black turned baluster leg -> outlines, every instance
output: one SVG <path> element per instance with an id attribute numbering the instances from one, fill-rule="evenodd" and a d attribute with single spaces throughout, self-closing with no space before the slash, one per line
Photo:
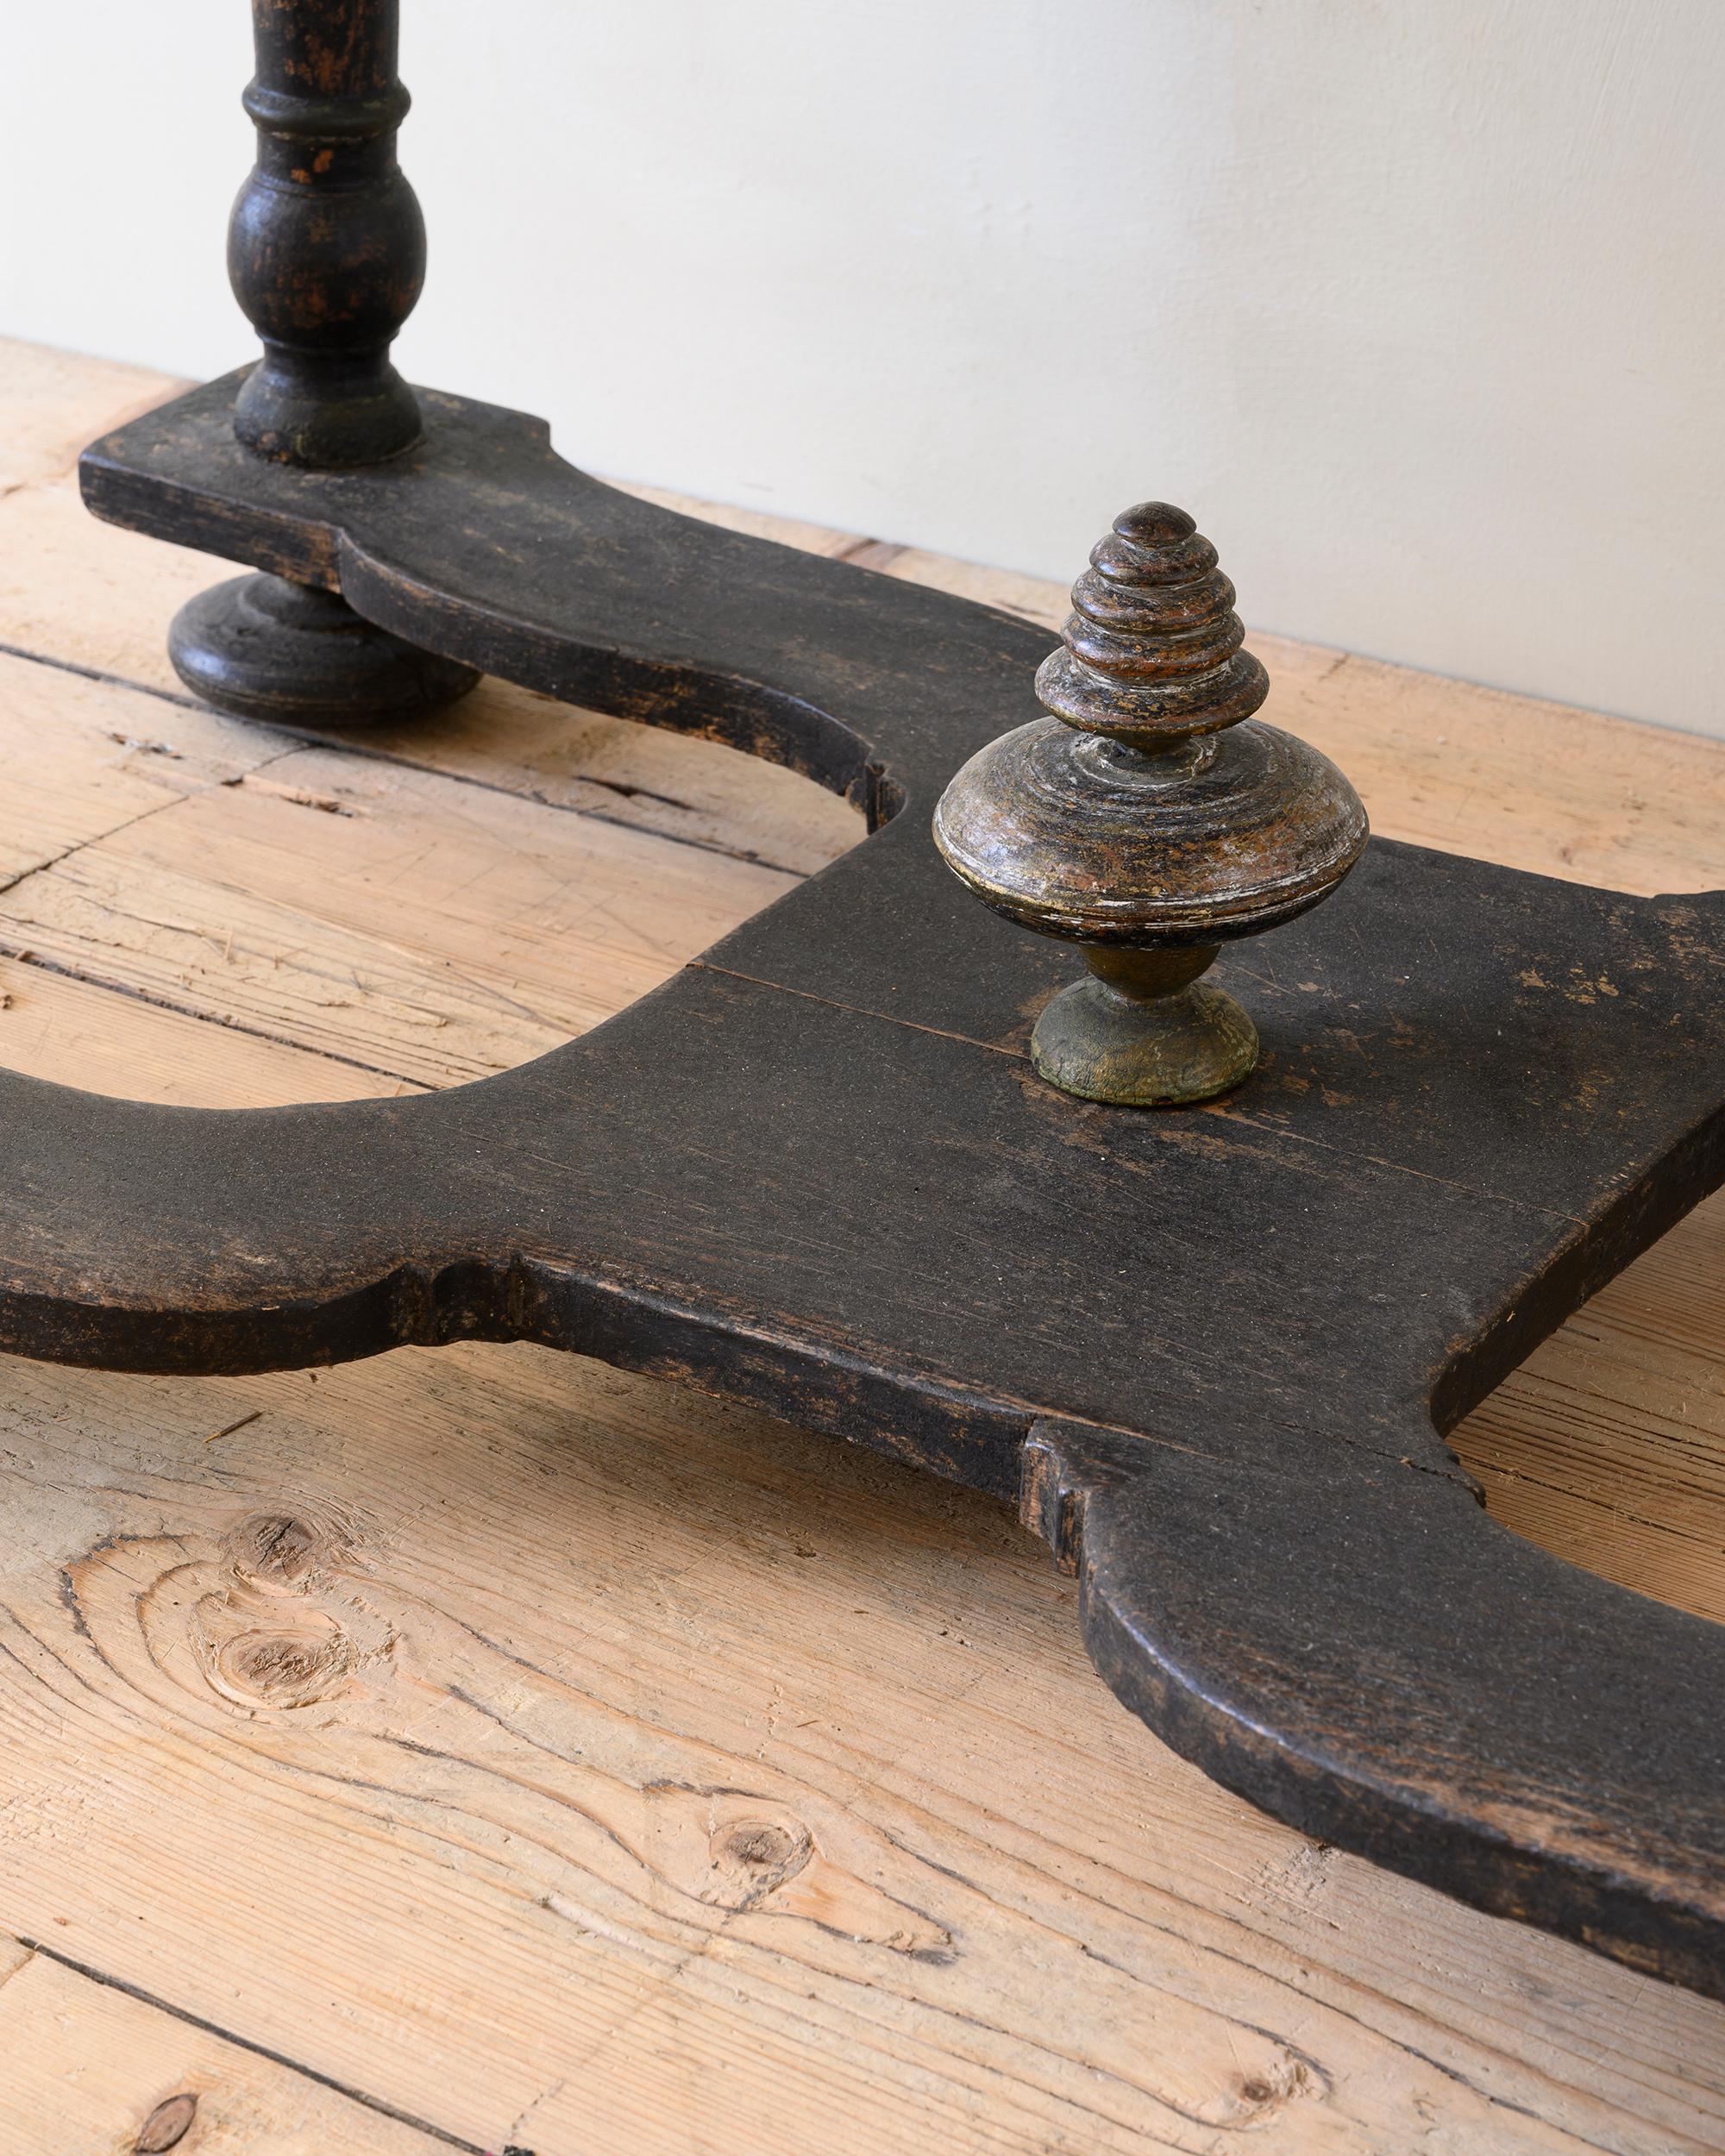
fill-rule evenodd
<path id="1" fill-rule="evenodd" d="M 389 360 L 390 344 L 419 297 L 425 258 L 424 229 L 416 197 L 395 160 L 396 132 L 410 101 L 396 74 L 398 0 L 253 0 L 257 71 L 244 101 L 258 131 L 258 161 L 235 203 L 229 229 L 229 274 L 237 298 L 263 341 L 264 355 L 235 403 L 235 432 L 249 450 L 278 462 L 326 471 L 374 465 L 413 448 L 423 431 L 415 397 Z M 363 621 L 340 597 L 269 575 L 250 575 L 219 586 L 183 607 L 169 630 L 169 654 L 183 680 L 208 702 L 245 717 L 320 726 L 354 725 L 411 717 L 452 701 L 479 679 L 471 668 L 420 649 Z"/>

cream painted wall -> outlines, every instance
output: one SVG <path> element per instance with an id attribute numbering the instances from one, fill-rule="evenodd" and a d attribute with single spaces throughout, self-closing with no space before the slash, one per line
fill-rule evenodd
<path id="1" fill-rule="evenodd" d="M 1184 502 L 1218 542 L 1254 624 L 1521 690 L 1724 734 L 1725 434 L 1719 375 L 1725 222 L 1725 0 L 405 0 L 404 72 L 418 100 L 402 149 L 431 221 L 432 279 L 400 352 L 417 378 L 549 413 L 564 453 L 599 468 L 1052 575 L 1070 575 L 1115 508 L 1147 493 Z M 237 97 L 250 58 L 244 0 L 72 0 L 9 19 L 0 110 L 0 330 L 203 374 L 250 351 L 221 273 L 224 209 L 249 159 Z"/>

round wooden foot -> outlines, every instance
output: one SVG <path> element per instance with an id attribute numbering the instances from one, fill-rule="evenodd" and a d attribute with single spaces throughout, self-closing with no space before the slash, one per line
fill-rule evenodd
<path id="1" fill-rule="evenodd" d="M 1038 1018 L 1031 1041 L 1032 1062 L 1040 1075 L 1069 1094 L 1115 1105 L 1159 1106 L 1196 1104 L 1227 1091 L 1247 1077 L 1256 1063 L 1259 1044 L 1251 1018 L 1229 995 L 1197 980 L 1217 954 L 1208 948 L 1157 951 L 1094 950 L 1088 954 L 1091 973 L 1058 994 Z"/>
<path id="2" fill-rule="evenodd" d="M 419 649 L 363 620 L 341 597 L 267 574 L 250 574 L 218 585 L 185 604 L 170 625 L 169 657 L 187 688 L 218 709 L 248 718 L 318 729 L 351 728 L 412 719 L 447 705 L 470 690 L 480 677 L 474 669 Z"/>

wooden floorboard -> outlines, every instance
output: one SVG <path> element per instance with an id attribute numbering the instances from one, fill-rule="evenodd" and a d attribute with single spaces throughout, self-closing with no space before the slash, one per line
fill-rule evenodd
<path id="1" fill-rule="evenodd" d="M 539 1350 L 465 1346 L 319 1373 L 191 1382 L 0 1364 L 0 2150 L 47 2156 L 129 2148 L 151 2106 L 196 2092 L 200 2150 L 524 2148 L 539 2156 L 875 2156 L 875 2152 L 1472 2152 L 1725 2150 L 1725 2011 L 1377 1872 L 1264 1820 L 1176 1760 L 1109 1699 L 1078 1649 L 1070 1583 L 988 1502 L 734 1409 Z M 613 1011 L 857 836 L 851 812 L 788 774 L 489 684 L 438 725 L 340 747 L 224 722 L 182 698 L 160 653 L 166 614 L 223 567 L 92 523 L 69 475 L 80 442 L 168 385 L 116 367 L 0 347 L 0 1059 L 36 1075 L 141 1097 L 226 1106 L 446 1085 L 519 1059 Z M 1549 1342 L 1458 1433 L 1499 1516 L 1561 1554 L 1709 1615 L 1725 1615 L 1725 1211 L 1705 1207 Z M 1263 637 L 1281 719 L 1339 755 L 1388 831 L 1640 891 L 1725 884 L 1725 747 Z M 904 549 L 801 527 L 792 540 L 1051 621 L 1057 591 Z"/>
<path id="2" fill-rule="evenodd" d="M 97 2156 L 179 2148 L 194 2156 L 441 2156 L 460 2143 L 386 2114 L 368 2103 L 64 1961 L 47 1950 L 18 1947 L 12 1968 L 0 1954 L 0 2145 L 10 2151 L 55 2151 L 55 2156 Z"/>

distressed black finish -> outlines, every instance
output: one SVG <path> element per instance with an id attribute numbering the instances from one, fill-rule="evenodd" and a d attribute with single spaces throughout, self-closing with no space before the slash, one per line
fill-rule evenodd
<path id="1" fill-rule="evenodd" d="M 415 398 L 388 358 L 392 342 L 421 295 L 427 241 L 418 202 L 396 160 L 396 134 L 411 101 L 397 74 L 398 7 L 365 0 L 252 0 L 256 68 L 243 102 L 257 129 L 257 164 L 235 204 L 229 232 L 229 272 L 235 296 L 262 340 L 265 355 L 235 400 L 235 426 L 241 441 L 258 454 L 299 466 L 342 467 L 376 463 L 412 445 L 423 430 Z"/>
<path id="2" fill-rule="evenodd" d="M 1492 1525 L 1440 1436 L 1557 1323 L 1725 1175 L 1725 896 L 1643 901 L 1378 842 L 1329 904 L 1217 962 L 1262 1036 L 1259 1069 L 1225 1105 L 1151 1114 L 1072 1101 L 1034 1075 L 1028 1032 L 1066 970 L 1063 951 L 979 908 L 936 856 L 927 814 L 954 770 L 1005 724 L 1033 718 L 1042 631 L 958 599 L 696 523 L 619 495 L 563 466 L 531 419 L 423 393 L 425 441 L 385 467 L 336 474 L 260 462 L 235 441 L 233 376 L 134 423 L 86 454 L 83 483 L 98 514 L 329 590 L 414 642 L 575 703 L 719 738 L 810 774 L 863 808 L 875 835 L 615 1019 L 529 1067 L 438 1096 L 229 1114 L 147 1107 L 10 1077 L 0 1081 L 0 1344 L 30 1354 L 154 1370 L 240 1370 L 365 1355 L 407 1341 L 527 1338 L 689 1381 L 1016 1500 L 1082 1580 L 1085 1635 L 1108 1682 L 1170 1740 L 1232 1786 L 1302 1827 L 1487 1908 L 1546 1926 L 1659 1975 L 1725 1997 L 1725 1633 L 1571 1570 Z"/>
<path id="3" fill-rule="evenodd" d="M 235 295 L 262 340 L 264 359 L 247 377 L 232 409 L 235 437 L 258 457 L 308 468 L 348 468 L 384 462 L 421 439 L 418 404 L 389 359 L 391 344 L 420 296 L 427 241 L 417 200 L 395 160 L 396 133 L 411 102 L 397 74 L 397 0 L 252 0 L 256 71 L 243 101 L 257 130 L 257 160 L 234 206 L 229 232 L 229 272 Z M 272 576 L 224 583 L 182 607 L 169 632 L 169 655 L 182 680 L 205 700 L 236 716 L 323 729 L 418 717 L 467 693 L 478 674 L 365 623 L 336 594 L 304 592 Z"/>
<path id="4" fill-rule="evenodd" d="M 481 678 L 476 670 L 420 649 L 367 622 L 337 594 L 266 573 L 225 580 L 184 604 L 169 626 L 168 655 L 182 682 L 205 700 L 235 717 L 326 730 L 400 723 L 448 704 L 471 690 Z"/>
<path id="5" fill-rule="evenodd" d="M 423 269 L 417 210 L 397 168 L 394 0 L 257 0 L 259 166 L 235 214 L 233 271 L 267 357 L 96 445 L 82 472 L 98 514 L 264 571 L 195 600 L 172 633 L 183 678 L 226 708 L 320 725 L 430 706 L 490 671 L 577 704 L 711 736 L 806 772 L 864 812 L 870 840 L 605 1027 L 517 1072 L 438 1096 L 232 1114 L 151 1108 L 0 1075 L 0 1346 L 66 1360 L 185 1372 L 291 1366 L 466 1337 L 534 1339 L 681 1378 L 870 1444 L 1013 1501 L 1080 1575 L 1090 1650 L 1120 1696 L 1208 1771 L 1289 1819 L 1449 1890 L 1725 1997 L 1725 1635 L 1561 1565 L 1490 1525 L 1439 1435 L 1564 1315 L 1725 1175 L 1725 899 L 1639 902 L 1390 845 L 1372 848 L 1334 902 L 1217 968 L 1258 1024 L 1263 1062 L 1225 1106 L 1149 1117 L 1066 1099 L 1037 1075 L 1026 1050 L 1062 956 L 975 907 L 935 856 L 927 815 L 957 768 L 1005 726 L 1034 719 L 1041 634 L 1004 615 L 654 511 L 572 472 L 530 418 L 405 388 L 387 357 Z M 1262 700 L 1220 577 L 1159 575 L 1204 542 L 1146 514 L 1104 547 L 1050 705 L 1089 727 L 1158 730 L 1200 695 L 1223 727 Z"/>

